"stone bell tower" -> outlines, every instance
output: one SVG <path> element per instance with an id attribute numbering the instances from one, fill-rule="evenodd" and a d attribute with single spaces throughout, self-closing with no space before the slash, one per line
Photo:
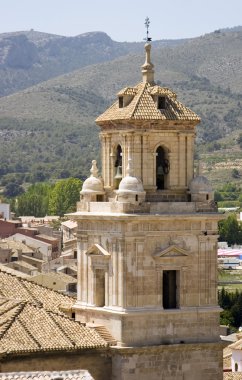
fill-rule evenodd
<path id="1" fill-rule="evenodd" d="M 187 188 L 193 177 L 193 164 L 194 148 L 195 126 L 200 121 L 197 115 L 178 101 L 175 93 L 169 89 L 160 87 L 154 83 L 154 67 L 150 60 L 150 54 L 151 44 L 145 44 L 146 60 L 142 68 L 143 81 L 134 87 L 127 87 L 118 92 L 118 101 L 95 120 L 101 128 L 100 134 L 102 149 L 103 175 L 105 190 L 109 192 L 118 188 L 119 179 L 125 176 L 128 160 L 128 153 L 132 158 L 134 170 L 134 175 L 140 178 L 147 193 L 147 202 L 155 197 L 156 200 L 187 200 Z"/>
<path id="2" fill-rule="evenodd" d="M 75 307 L 77 320 L 90 324 L 106 326 L 118 344 L 111 348 L 113 373 L 113 379 L 134 379 L 203 380 L 222 379 L 222 349 L 219 342 L 219 308 L 217 304 L 217 223 L 220 218 L 213 200 L 213 192 L 207 179 L 200 175 L 194 176 L 193 162 L 195 127 L 199 122 L 199 117 L 177 100 L 176 94 L 169 89 L 156 85 L 154 79 L 154 68 L 150 56 L 151 46 L 148 42 L 145 46 L 146 60 L 142 68 L 142 82 L 133 87 L 127 87 L 119 92 L 117 101 L 95 120 L 101 129 L 102 161 L 102 178 L 99 174 L 94 160 L 90 177 L 84 182 L 80 201 L 77 206 L 77 212 L 70 216 L 78 222 L 78 295 Z"/>

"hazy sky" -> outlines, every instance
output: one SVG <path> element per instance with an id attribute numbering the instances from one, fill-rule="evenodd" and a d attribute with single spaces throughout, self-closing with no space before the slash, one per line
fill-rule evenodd
<path id="1" fill-rule="evenodd" d="M 180 38 L 198 36 L 225 27 L 237 26 L 242 24 L 242 0 L 117 0 L 0 0 L 0 33 L 32 29 L 44 32 L 69 36 L 73 36 L 91 31 L 104 31 L 113 39 L 117 41 L 141 41 L 145 36 L 144 20 L 147 15 L 150 19 L 150 34 L 154 39 L 173 38 Z"/>

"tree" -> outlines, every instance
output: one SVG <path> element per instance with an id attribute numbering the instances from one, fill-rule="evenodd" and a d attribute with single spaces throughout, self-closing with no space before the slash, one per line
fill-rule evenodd
<path id="1" fill-rule="evenodd" d="M 18 184 L 19 183 L 13 182 L 9 182 L 5 187 L 4 191 L 4 195 L 7 197 L 14 197 L 18 195 L 23 193 L 24 191 L 23 187 Z"/>
<path id="2" fill-rule="evenodd" d="M 230 214 L 227 219 L 223 220 L 219 222 L 219 233 L 220 237 L 219 240 L 222 241 L 227 241 L 229 245 L 237 244 L 241 244 L 242 242 L 242 230 L 238 222 L 235 214 Z"/>
<path id="3" fill-rule="evenodd" d="M 49 203 L 49 213 L 53 215 L 57 215 L 62 216 L 66 213 L 75 211 L 76 206 L 76 202 L 80 199 L 80 192 L 82 185 L 81 180 L 76 178 L 68 178 L 70 179 L 59 180 L 55 185 L 53 189 L 50 194 Z"/>
<path id="4" fill-rule="evenodd" d="M 224 199 L 222 195 L 219 191 L 215 191 L 214 194 L 214 200 L 218 202 L 219 201 L 223 201 Z"/>
<path id="5" fill-rule="evenodd" d="M 14 206 L 14 209 L 18 216 L 21 215 L 32 215 L 38 217 L 44 217 L 47 213 L 48 215 L 49 195 L 53 185 L 45 183 L 37 183 L 31 186 L 30 186 L 26 193 L 20 196 Z"/>

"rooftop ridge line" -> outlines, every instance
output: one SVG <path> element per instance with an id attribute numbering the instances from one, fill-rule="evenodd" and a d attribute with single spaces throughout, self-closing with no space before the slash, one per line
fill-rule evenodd
<path id="1" fill-rule="evenodd" d="M 58 327 L 59 329 L 63 334 L 69 341 L 72 345 L 73 346 L 75 347 L 76 345 L 75 341 L 70 338 L 63 327 L 62 327 L 56 317 L 56 320 L 53 314 L 55 314 L 57 316 L 64 317 L 61 315 L 56 313 L 50 312 L 52 311 L 47 311 L 47 312 L 49 316 Z M 71 318 L 66 317 L 66 319 L 71 320 Z"/>
<path id="2" fill-rule="evenodd" d="M 4 337 L 4 336 L 11 327 L 13 323 L 14 323 L 17 318 L 19 322 L 18 316 L 19 316 L 20 312 L 21 313 L 24 308 L 26 304 L 26 302 L 19 302 L 18 306 L 17 304 L 17 309 L 13 316 L 6 322 L 6 326 L 4 330 L 0 334 L 0 339 Z"/>

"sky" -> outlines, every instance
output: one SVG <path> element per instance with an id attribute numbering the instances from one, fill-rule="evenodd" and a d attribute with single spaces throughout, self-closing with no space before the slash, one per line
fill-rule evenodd
<path id="1" fill-rule="evenodd" d="M 150 18 L 150 35 L 153 40 L 162 39 L 171 39 L 195 37 L 222 28 L 242 25 L 242 0 L 117 0 L 0 0 L 0 33 L 28 30 L 32 29 L 43 32 L 67 36 L 74 36 L 88 32 L 97 31 L 105 32 L 115 41 L 142 41 L 146 34 L 144 23 L 146 16 Z"/>

